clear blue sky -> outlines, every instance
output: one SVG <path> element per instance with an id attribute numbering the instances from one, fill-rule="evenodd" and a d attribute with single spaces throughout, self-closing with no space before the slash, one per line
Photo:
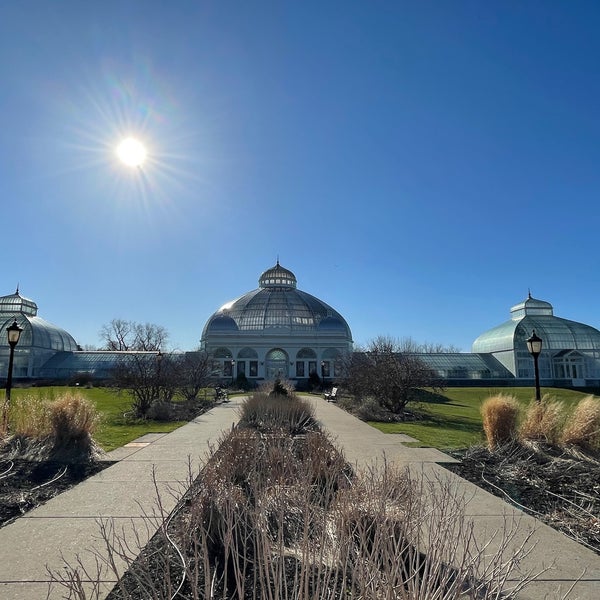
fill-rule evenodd
<path id="1" fill-rule="evenodd" d="M 509 307 L 531 294 L 554 304 L 555 314 L 599 327 L 600 55 L 600 4 L 596 1 L 312 1 L 293 2 L 105 0 L 101 2 L 24 0 L 0 3 L 0 199 L 3 217 L 1 294 L 12 293 L 19 282 L 21 293 L 39 303 L 39 316 L 70 331 L 80 344 L 99 344 L 98 331 L 114 317 L 160 324 L 170 330 L 171 346 L 186 350 L 197 346 L 205 320 L 222 304 L 258 286 L 258 276 L 278 259 L 296 274 L 300 288 L 326 301 L 346 317 L 359 344 L 382 334 L 454 345 L 468 351 L 477 335 L 509 318 Z M 125 135 L 136 135 L 148 145 L 149 158 L 141 169 L 130 169 L 116 161 L 114 148 Z"/>

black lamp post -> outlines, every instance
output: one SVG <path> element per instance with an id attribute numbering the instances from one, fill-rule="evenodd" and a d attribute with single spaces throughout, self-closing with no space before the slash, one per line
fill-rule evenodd
<path id="1" fill-rule="evenodd" d="M 3 413 L 3 431 L 6 432 L 8 428 L 8 410 L 10 402 L 12 383 L 12 377 L 14 358 L 14 350 L 19 341 L 23 328 L 20 327 L 15 319 L 12 325 L 7 328 L 7 337 L 10 348 L 9 360 L 5 396 L 5 401 Z"/>
<path id="2" fill-rule="evenodd" d="M 321 374 L 322 386 L 324 389 L 325 383 L 325 361 L 321 361 Z"/>
<path id="3" fill-rule="evenodd" d="M 541 402 L 540 388 L 538 359 L 541 352 L 543 343 L 541 338 L 537 335 L 533 329 L 531 337 L 526 340 L 528 350 L 534 360 L 535 381 L 536 393 L 535 398 L 537 402 Z"/>
<path id="4" fill-rule="evenodd" d="M 234 380 L 234 375 L 235 361 L 233 358 L 231 361 L 231 382 L 233 388 Z"/>

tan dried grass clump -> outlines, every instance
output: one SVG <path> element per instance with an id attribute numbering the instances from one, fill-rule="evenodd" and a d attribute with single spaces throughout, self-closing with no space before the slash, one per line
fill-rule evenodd
<path id="1" fill-rule="evenodd" d="M 580 401 L 567 421 L 562 434 L 562 443 L 569 445 L 575 445 L 587 450 L 600 450 L 600 399 L 590 395 Z"/>
<path id="2" fill-rule="evenodd" d="M 500 394 L 487 398 L 483 403 L 481 409 L 484 430 L 489 447 L 492 449 L 516 439 L 518 417 L 520 409 L 519 403 L 513 396 Z"/>
<path id="3" fill-rule="evenodd" d="M 563 403 L 552 399 L 549 395 L 544 395 L 540 402 L 532 401 L 527 408 L 524 419 L 520 426 L 519 433 L 520 439 L 524 441 L 541 441 L 556 445 L 560 440 L 562 425 L 564 421 L 564 407 Z"/>
<path id="4" fill-rule="evenodd" d="M 85 444 L 91 437 L 99 421 L 99 416 L 94 406 L 82 396 L 78 394 L 66 393 L 50 405 L 49 417 L 55 446 L 60 447 Z"/>
<path id="5" fill-rule="evenodd" d="M 92 435 L 99 421 L 99 416 L 94 406 L 81 395 L 68 392 L 57 397 L 31 394 L 15 400 L 10 410 L 11 435 L 6 444 L 6 450 L 15 457 L 20 457 L 38 460 L 86 461 L 97 457 L 100 451 L 93 439 Z"/>
<path id="6" fill-rule="evenodd" d="M 49 434 L 51 430 L 49 418 L 49 406 L 52 399 L 48 396 L 32 394 L 28 394 L 24 396 L 13 398 L 11 402 L 10 411 L 10 428 L 12 433 L 18 436 L 37 439 L 45 437 Z"/>

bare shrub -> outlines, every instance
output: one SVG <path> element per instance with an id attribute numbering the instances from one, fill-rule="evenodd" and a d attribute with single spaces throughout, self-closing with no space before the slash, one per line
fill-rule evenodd
<path id="1" fill-rule="evenodd" d="M 519 435 L 521 440 L 542 441 L 552 444 L 557 444 L 560 438 L 561 430 L 564 419 L 564 406 L 561 402 L 554 400 L 548 395 L 545 395 L 540 402 L 532 401 L 529 405 L 526 411 L 525 416 L 519 427 Z"/>
<path id="2" fill-rule="evenodd" d="M 562 443 L 569 445 L 575 445 L 587 450 L 600 450 L 600 400 L 592 396 L 587 396 L 578 403 L 573 412 L 566 422 L 562 435 Z"/>
<path id="3" fill-rule="evenodd" d="M 292 396 L 296 394 L 295 383 L 287 379 L 282 379 L 278 378 L 274 381 L 266 381 L 260 385 L 257 391 L 261 393 L 268 394 L 274 393 L 275 395 Z"/>
<path id="4" fill-rule="evenodd" d="M 364 421 L 372 421 L 383 422 L 390 421 L 390 411 L 384 408 L 372 397 L 366 397 L 359 404 L 354 413 L 358 418 Z"/>
<path id="5" fill-rule="evenodd" d="M 498 394 L 485 400 L 481 408 L 484 429 L 489 447 L 494 448 L 505 443 L 512 441 L 516 437 L 517 423 L 520 407 L 518 402 L 513 396 Z"/>
<path id="6" fill-rule="evenodd" d="M 240 426 L 253 428 L 263 431 L 274 431 L 279 430 L 286 431 L 293 435 L 304 433 L 309 430 L 315 429 L 316 423 L 314 409 L 310 401 L 300 398 L 295 395 L 282 396 L 269 394 L 262 392 L 256 392 L 244 401 L 240 409 Z"/>
<path id="7" fill-rule="evenodd" d="M 215 478 L 216 472 L 204 472 L 183 501 L 186 513 L 160 527 L 153 546 L 135 558 L 136 543 L 126 542 L 108 522 L 100 526 L 108 554 L 95 554 L 99 573 L 95 578 L 79 557 L 74 564 L 52 574 L 54 582 L 71 591 L 69 597 L 84 600 L 98 599 L 99 593 L 88 596 L 79 584 L 83 580 L 100 581 L 100 572 L 118 572 L 124 562 L 130 576 L 120 580 L 108 598 L 112 600 L 198 598 L 294 598 L 298 600 L 333 598 L 452 600 L 515 598 L 532 577 L 520 571 L 527 543 L 510 544 L 518 530 L 518 523 L 505 523 L 493 544 L 478 542 L 464 512 L 465 500 L 446 482 L 415 477 L 409 471 L 390 467 L 371 468 L 351 479 L 328 508 L 305 493 L 310 482 L 309 470 L 296 467 L 293 476 L 276 479 L 254 469 L 247 479 L 248 493 L 232 481 Z M 229 436 L 221 446 L 235 439 Z"/>

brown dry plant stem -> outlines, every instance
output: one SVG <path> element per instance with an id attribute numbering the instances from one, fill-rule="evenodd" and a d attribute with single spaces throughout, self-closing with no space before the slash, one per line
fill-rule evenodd
<path id="1" fill-rule="evenodd" d="M 292 436 L 287 428 L 236 428 L 224 435 L 197 478 L 190 484 L 176 511 L 167 517 L 158 498 L 159 513 L 147 516 L 148 528 L 160 518 L 162 524 L 150 544 L 142 548 L 143 532 L 133 538 L 115 534 L 114 525 L 104 522 L 101 532 L 107 547 L 96 555 L 98 573 L 96 579 L 81 559 L 54 575 L 54 580 L 78 600 L 95 600 L 99 586 L 91 585 L 91 596 L 79 585 L 82 579 L 100 582 L 108 570 L 120 579 L 108 600 L 156 599 L 301 600 L 355 598 L 363 600 L 489 600 L 499 598 L 510 578 L 516 581 L 507 597 L 514 597 L 534 574 L 515 574 L 528 543 L 514 544 L 518 523 L 506 523 L 493 540 L 480 543 L 464 513 L 465 501 L 447 480 L 430 480 L 384 463 L 356 473 L 323 432 L 311 430 Z"/>

